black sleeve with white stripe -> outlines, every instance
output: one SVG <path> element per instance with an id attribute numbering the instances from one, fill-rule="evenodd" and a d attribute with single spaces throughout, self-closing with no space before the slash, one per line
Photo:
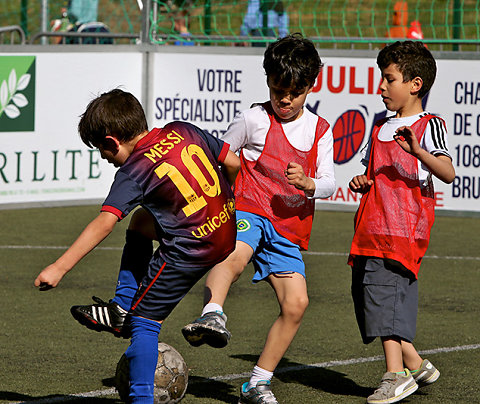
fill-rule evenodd
<path id="1" fill-rule="evenodd" d="M 442 154 L 451 157 L 448 149 L 447 132 L 445 124 L 442 118 L 434 117 L 429 120 L 425 133 L 424 138 L 424 146 L 429 153 L 435 154 Z"/>

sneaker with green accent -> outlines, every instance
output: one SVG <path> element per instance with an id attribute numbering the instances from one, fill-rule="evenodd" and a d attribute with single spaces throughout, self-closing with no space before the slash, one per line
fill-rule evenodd
<path id="1" fill-rule="evenodd" d="M 435 367 L 427 358 L 422 361 L 421 367 L 416 371 L 412 373 L 413 378 L 420 387 L 434 383 L 440 376 L 440 372 Z"/>
<path id="2" fill-rule="evenodd" d="M 413 378 L 409 370 L 405 368 L 405 374 L 399 374 L 391 372 L 386 372 L 383 376 L 379 386 L 372 395 L 367 398 L 367 403 L 372 404 L 381 404 L 394 403 L 399 401 L 415 392 L 419 387 Z"/>
<path id="3" fill-rule="evenodd" d="M 222 348 L 226 346 L 232 334 L 226 329 L 225 324 L 227 320 L 227 316 L 222 312 L 207 312 L 202 316 L 191 323 L 182 328 L 182 333 L 184 337 L 192 346 L 197 347 L 205 343 L 215 348 Z"/>
<path id="4" fill-rule="evenodd" d="M 266 380 L 258 382 L 256 386 L 251 388 L 247 390 L 248 382 L 245 383 L 241 386 L 240 397 L 238 404 L 279 404 L 275 397 L 271 389 L 270 385 L 270 381 Z"/>

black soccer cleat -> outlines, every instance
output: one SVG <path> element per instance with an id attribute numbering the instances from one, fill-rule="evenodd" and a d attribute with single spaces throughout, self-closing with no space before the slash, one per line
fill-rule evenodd
<path id="1" fill-rule="evenodd" d="M 73 317 L 81 324 L 92 330 L 99 332 L 105 331 L 111 333 L 117 337 L 130 338 L 130 331 L 128 326 L 124 325 L 128 312 L 121 307 L 116 303 L 111 301 L 107 302 L 93 295 L 92 298 L 97 304 L 78 306 L 72 306 L 70 310 Z"/>

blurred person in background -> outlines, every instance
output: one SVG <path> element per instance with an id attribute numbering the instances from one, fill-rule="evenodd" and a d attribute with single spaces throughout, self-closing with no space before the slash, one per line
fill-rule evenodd
<path id="1" fill-rule="evenodd" d="M 282 38 L 288 35 L 289 18 L 282 1 L 276 0 L 249 0 L 248 3 L 247 11 L 240 29 L 240 35 L 243 36 L 266 37 Z M 258 47 L 266 47 L 266 42 L 253 42 L 251 46 Z M 265 12 L 267 19 L 267 27 L 264 26 L 264 16 Z M 246 43 L 241 43 L 240 45 L 246 46 Z"/>
<path id="2" fill-rule="evenodd" d="M 403 1 L 399 1 L 394 4 L 393 18 L 392 21 L 392 25 L 386 33 L 386 37 L 393 38 L 406 38 L 408 33 L 408 6 L 407 2 Z"/>

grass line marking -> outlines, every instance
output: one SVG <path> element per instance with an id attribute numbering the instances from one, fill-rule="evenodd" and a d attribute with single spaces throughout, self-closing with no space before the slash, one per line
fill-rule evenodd
<path id="1" fill-rule="evenodd" d="M 275 373 L 278 374 L 296 371 L 307 370 L 313 368 L 327 368 L 337 366 L 351 365 L 370 362 L 380 361 L 384 359 L 383 355 L 359 358 L 355 358 L 343 360 L 337 360 L 306 365 L 301 365 L 285 367 L 276 369 Z M 51 397 L 37 400 L 33 400 L 26 402 L 13 402 L 9 404 L 51 404 L 72 401 L 92 397 L 108 396 L 116 394 L 116 388 L 110 388 L 83 393 L 73 394 L 67 396 Z M 424 355 L 474 350 L 480 349 L 480 344 L 472 344 L 468 345 L 436 348 L 432 349 L 419 351 L 419 354 Z M 205 383 L 211 381 L 229 381 L 249 377 L 251 372 L 244 372 L 244 373 L 216 376 L 196 381 L 189 382 L 195 384 Z"/>
<path id="2" fill-rule="evenodd" d="M 0 245 L 0 249 L 27 249 L 25 250 L 32 249 L 42 249 L 61 250 L 65 250 L 69 248 L 69 246 L 45 246 L 23 245 Z M 96 247 L 96 250 L 123 250 L 123 247 Z"/>
<path id="3" fill-rule="evenodd" d="M 69 248 L 69 246 L 45 246 L 23 245 L 0 245 L 0 249 L 40 249 L 65 250 Z M 456 260 L 467 260 L 480 261 L 480 257 L 464 256 L 451 256 L 429 255 L 425 255 L 425 259 L 433 259 Z M 306 251 L 302 251 L 302 255 L 325 256 L 334 256 L 347 257 L 349 253 L 343 252 L 326 252 Z M 100 246 L 95 248 L 97 250 L 112 251 L 119 251 L 123 250 L 123 247 L 110 247 L 106 246 L 104 247 Z"/>
<path id="4" fill-rule="evenodd" d="M 275 370 L 275 374 L 288 373 L 286 372 L 306 370 L 312 368 L 328 368 L 336 366 L 341 366 L 372 362 L 384 360 L 384 355 L 378 355 L 376 356 L 359 358 L 355 358 L 344 360 L 338 360 L 312 364 L 306 365 L 299 365 L 279 368 Z M 454 352 L 470 350 L 480 349 L 480 344 L 472 344 L 468 345 L 451 347 L 445 347 L 419 351 L 419 355 L 428 355 L 442 353 Z M 212 377 L 198 382 L 201 383 L 211 380 L 219 381 L 222 380 L 233 380 L 250 376 L 251 372 L 246 372 L 246 373 Z"/>
<path id="5" fill-rule="evenodd" d="M 457 260 L 480 260 L 480 257 L 462 256 L 449 256 L 429 255 L 425 255 L 424 258 L 427 259 L 434 259 Z M 302 251 L 302 254 L 307 255 L 330 256 L 339 256 L 346 257 L 350 254 L 346 253 L 338 252 L 324 252 L 306 251 Z"/>

